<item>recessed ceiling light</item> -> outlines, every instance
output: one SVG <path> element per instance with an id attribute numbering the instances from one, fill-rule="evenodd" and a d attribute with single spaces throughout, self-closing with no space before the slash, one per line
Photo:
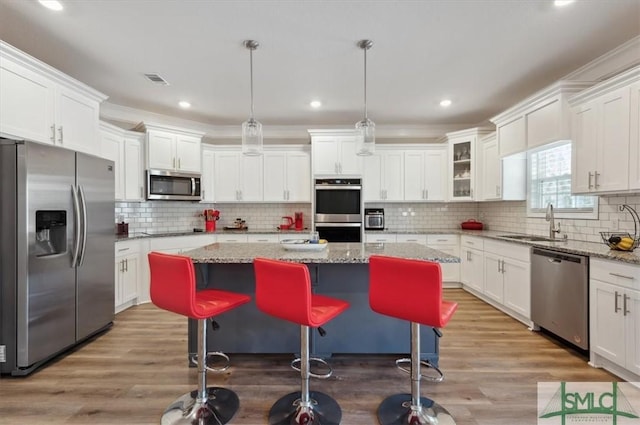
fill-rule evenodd
<path id="1" fill-rule="evenodd" d="M 45 7 L 51 10 L 58 11 L 59 11 L 63 10 L 63 6 L 59 1 L 55 0 L 39 0 L 40 4 L 41 4 Z"/>
<path id="2" fill-rule="evenodd" d="M 441 101 L 440 104 L 441 107 L 449 107 L 452 103 L 452 101 L 448 99 L 445 99 Z"/>
<path id="3" fill-rule="evenodd" d="M 554 3 L 555 6 L 560 7 L 565 6 L 574 2 L 576 0 L 555 0 Z"/>
<path id="4" fill-rule="evenodd" d="M 180 107 L 184 109 L 187 109 L 191 107 L 191 104 L 187 101 L 180 101 L 179 104 Z"/>
<path id="5" fill-rule="evenodd" d="M 318 100 L 315 100 L 310 102 L 310 106 L 313 108 L 318 108 L 322 106 L 322 102 Z"/>

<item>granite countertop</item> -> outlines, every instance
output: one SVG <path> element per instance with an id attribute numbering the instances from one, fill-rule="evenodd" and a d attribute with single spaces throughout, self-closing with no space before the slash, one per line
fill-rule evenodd
<path id="1" fill-rule="evenodd" d="M 331 243 L 322 251 L 287 251 L 280 243 L 214 243 L 200 248 L 185 252 L 184 255 L 191 257 L 195 263 L 251 263 L 255 257 L 271 258 L 286 261 L 306 263 L 355 264 L 368 263 L 370 255 L 384 255 L 414 259 L 420 259 L 445 263 L 460 263 L 460 258 L 420 244 L 414 243 Z"/>
<path id="2" fill-rule="evenodd" d="M 637 253 L 612 250 L 603 243 L 559 239 L 555 241 L 535 241 L 515 240 L 503 237 L 507 235 L 519 235 L 515 233 L 487 230 L 463 230 L 458 228 L 397 230 L 390 229 L 365 231 L 365 234 L 453 234 L 474 236 L 502 241 L 516 244 L 532 246 L 578 255 L 582 255 L 635 264 L 640 264 L 640 251 Z M 257 230 L 217 230 L 213 233 L 197 232 L 153 233 L 131 233 L 127 236 L 117 236 L 115 240 L 120 241 L 146 238 L 225 234 L 281 234 L 306 236 L 310 230 L 297 231 L 293 230 L 289 231 L 256 229 Z M 252 246 L 256 244 L 241 244 Z M 408 255 L 407 258 L 415 258 Z M 269 245 L 279 245 L 277 244 L 265 244 Z M 318 253 L 311 253 L 317 256 Z"/>

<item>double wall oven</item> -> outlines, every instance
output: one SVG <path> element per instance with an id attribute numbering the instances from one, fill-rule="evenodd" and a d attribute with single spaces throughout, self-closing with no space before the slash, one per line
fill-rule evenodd
<path id="1" fill-rule="evenodd" d="M 361 178 L 347 178 L 341 179 L 329 178 L 315 179 L 315 195 L 314 199 L 315 211 L 315 229 L 319 234 L 320 238 L 333 242 L 362 242 L 362 190 Z"/>

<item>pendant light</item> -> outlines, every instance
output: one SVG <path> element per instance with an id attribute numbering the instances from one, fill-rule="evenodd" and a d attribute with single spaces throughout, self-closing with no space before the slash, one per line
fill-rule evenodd
<path id="1" fill-rule="evenodd" d="M 355 127 L 358 132 L 358 144 L 357 155 L 373 155 L 375 148 L 375 123 L 369 119 L 367 115 L 367 50 L 373 46 L 373 41 L 364 39 L 359 41 L 357 44 L 364 52 L 364 119 L 356 123 Z"/>
<path id="2" fill-rule="evenodd" d="M 250 116 L 248 120 L 242 123 L 242 153 L 245 155 L 255 156 L 262 155 L 263 151 L 263 141 L 262 124 L 254 119 L 253 86 L 253 65 L 252 56 L 253 52 L 260 44 L 254 40 L 244 40 L 244 46 L 250 51 L 250 85 L 251 103 Z"/>

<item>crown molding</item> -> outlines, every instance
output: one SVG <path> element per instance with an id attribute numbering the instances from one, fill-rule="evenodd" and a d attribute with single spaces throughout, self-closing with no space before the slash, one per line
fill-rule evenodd
<path id="1" fill-rule="evenodd" d="M 108 102 L 102 102 L 100 110 L 100 118 L 105 120 L 114 121 L 130 124 L 133 129 L 142 122 L 151 122 L 157 125 L 170 126 L 189 129 L 195 131 L 204 133 L 206 138 L 217 139 L 224 139 L 241 138 L 241 125 L 217 125 L 204 123 L 151 112 L 115 104 Z M 449 132 L 471 127 L 478 124 L 460 124 L 446 125 L 439 124 L 435 125 L 376 125 L 376 137 L 384 139 L 406 139 L 437 138 Z M 353 126 L 317 125 L 282 125 L 272 126 L 263 124 L 264 139 L 309 139 L 309 129 L 320 130 L 352 130 Z"/>
<path id="2" fill-rule="evenodd" d="M 638 35 L 619 46 L 574 71 L 561 79 L 563 80 L 602 81 L 633 67 L 640 65 L 640 35 Z"/>

